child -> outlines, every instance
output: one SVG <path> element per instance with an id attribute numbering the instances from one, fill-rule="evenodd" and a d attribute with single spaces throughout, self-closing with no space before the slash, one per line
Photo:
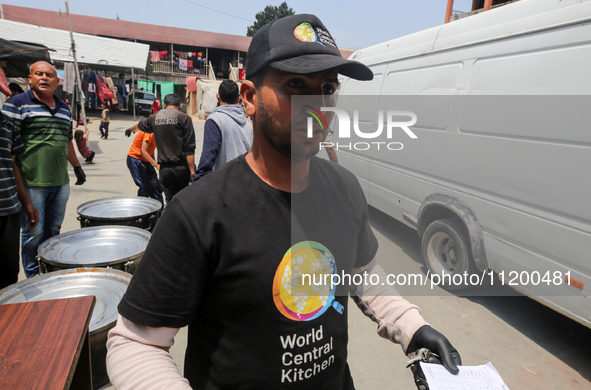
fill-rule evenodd
<path id="1" fill-rule="evenodd" d="M 89 149 L 88 142 L 88 138 L 89 130 L 84 131 L 82 130 L 76 130 L 74 133 L 74 138 L 76 142 L 79 152 L 85 159 L 85 163 L 93 163 L 93 159 L 96 153 Z"/>
<path id="2" fill-rule="evenodd" d="M 104 101 L 101 105 L 102 109 L 103 107 L 102 113 L 102 117 L 101 122 L 99 128 L 101 135 L 101 139 L 108 139 L 109 122 L 109 115 L 110 113 L 105 102 Z"/>
<path id="3" fill-rule="evenodd" d="M 159 94 L 156 99 L 153 102 L 151 108 L 151 114 L 155 114 L 161 110 L 162 108 L 161 103 L 161 99 Z"/>

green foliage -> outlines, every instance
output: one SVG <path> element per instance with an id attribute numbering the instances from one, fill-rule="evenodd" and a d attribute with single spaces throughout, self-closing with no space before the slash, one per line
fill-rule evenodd
<path id="1" fill-rule="evenodd" d="M 286 2 L 282 2 L 279 6 L 275 6 L 267 5 L 262 12 L 257 13 L 255 16 L 255 23 L 247 28 L 247 36 L 252 36 L 262 27 L 266 24 L 275 20 L 291 15 L 295 14 L 294 10 L 288 6 Z"/>

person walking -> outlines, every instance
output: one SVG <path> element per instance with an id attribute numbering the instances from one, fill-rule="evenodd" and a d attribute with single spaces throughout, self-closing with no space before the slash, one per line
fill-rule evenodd
<path id="1" fill-rule="evenodd" d="M 125 131 L 125 135 L 129 137 L 132 132 L 142 131 L 148 133 L 154 133 L 158 149 L 159 179 L 164 191 L 167 204 L 180 191 L 189 185 L 195 172 L 195 134 L 191 117 L 180 111 L 182 105 L 178 96 L 174 94 L 167 94 L 164 99 L 164 109 L 152 115 Z"/>
<path id="2" fill-rule="evenodd" d="M 253 143 L 250 151 L 182 191 L 168 204 L 153 233 L 141 263 L 118 307 L 119 317 L 108 338 L 107 369 L 112 384 L 118 389 L 247 389 L 270 390 L 293 389 L 354 390 L 355 386 L 347 364 L 348 316 L 349 291 L 360 309 L 377 324 L 379 335 L 400 344 L 404 352 L 427 348 L 439 355 L 449 372 L 458 373 L 459 355 L 446 337 L 428 325 L 417 307 L 400 297 L 395 289 L 387 286 L 385 272 L 375 260 L 378 242 L 370 226 L 367 205 L 357 178 L 339 165 L 315 157 L 326 135 L 327 128 L 318 128 L 308 138 L 305 112 L 292 113 L 292 96 L 319 95 L 331 100 L 338 89 L 338 73 L 359 80 L 372 80 L 373 72 L 363 64 L 344 59 L 327 29 L 315 15 L 303 14 L 284 17 L 262 27 L 253 37 L 246 58 L 246 78 L 240 90 L 247 114 L 253 119 Z M 304 275 L 324 276 L 374 276 L 385 283 L 369 284 L 306 285 Z M 182 378 L 168 351 L 179 328 L 189 325 L 184 374 Z"/>
<path id="3" fill-rule="evenodd" d="M 161 101 L 161 96 L 159 93 L 156 98 L 153 102 L 151 106 L 151 110 L 150 114 L 155 114 L 159 112 L 162 108 Z"/>
<path id="4" fill-rule="evenodd" d="M 138 187 L 138 196 L 148 197 L 159 201 L 164 206 L 163 190 L 158 178 L 156 169 L 160 169 L 159 164 L 155 161 L 154 152 L 157 146 L 154 133 L 150 133 L 138 132 L 135 137 L 129 150 L 127 157 L 127 166 L 134 182 Z"/>
<path id="5" fill-rule="evenodd" d="M 31 277 L 40 273 L 36 258 L 38 246 L 47 239 L 59 234 L 64 217 L 70 191 L 68 169 L 68 161 L 73 167 L 77 180 L 75 185 L 81 185 L 87 180 L 75 152 L 73 141 L 71 115 L 66 103 L 58 99 L 54 94 L 59 84 L 56 70 L 52 65 L 44 61 L 40 61 L 33 64 L 30 69 L 29 82 L 32 88 L 25 92 L 9 98 L 2 107 L 2 113 L 12 120 L 21 136 L 24 148 L 24 152 L 16 156 L 16 164 L 21 175 L 26 191 L 34 206 L 39 212 L 39 222 L 33 228 L 23 216 L 21 220 L 22 234 L 22 261 L 26 276 Z"/>
<path id="6" fill-rule="evenodd" d="M 39 220 L 39 213 L 32 203 L 24 187 L 18 168 L 15 163 L 15 155 L 25 152 L 19 133 L 13 123 L 0 112 L 0 247 L 2 251 L 0 258 L 0 290 L 18 281 L 20 253 L 19 247 L 20 241 L 21 218 L 20 211 L 22 210 L 29 228 L 35 228 Z"/>
<path id="7" fill-rule="evenodd" d="M 99 130 L 101 134 L 101 139 L 108 139 L 109 128 L 110 120 L 110 111 L 107 105 L 105 102 L 101 103 L 102 111 L 101 117 L 102 116 L 99 127 Z"/>
<path id="8" fill-rule="evenodd" d="M 193 182 L 198 180 L 209 173 L 220 168 L 233 159 L 249 151 L 252 143 L 252 129 L 245 116 L 243 108 L 240 104 L 240 97 L 238 85 L 233 80 L 223 80 L 220 85 L 216 96 L 220 105 L 209 115 L 204 125 L 204 136 L 203 147 L 198 167 Z"/>

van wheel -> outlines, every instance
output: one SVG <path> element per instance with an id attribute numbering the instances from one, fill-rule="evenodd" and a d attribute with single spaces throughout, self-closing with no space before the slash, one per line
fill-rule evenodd
<path id="1" fill-rule="evenodd" d="M 439 275 L 435 281 L 440 278 L 441 283 L 439 285 L 447 290 L 458 290 L 468 287 L 464 282 L 463 277 L 464 273 L 471 274 L 472 270 L 469 248 L 469 240 L 460 221 L 453 219 L 441 219 L 433 222 L 428 226 L 423 235 L 421 246 L 422 255 L 426 266 L 432 275 Z M 458 283 L 450 283 L 449 279 L 440 277 L 443 275 L 450 275 L 450 277 Z M 461 283 L 459 277 L 453 278 L 456 275 L 462 275 Z"/>

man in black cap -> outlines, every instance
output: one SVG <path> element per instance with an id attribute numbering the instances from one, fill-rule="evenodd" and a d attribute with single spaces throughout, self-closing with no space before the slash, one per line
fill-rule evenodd
<path id="1" fill-rule="evenodd" d="M 386 278 L 383 270 L 374 260 L 378 243 L 369 225 L 366 201 L 355 177 L 340 166 L 314 157 L 326 135 L 326 128 L 315 128 L 310 137 L 296 112 L 292 121 L 291 96 L 317 95 L 329 102 L 338 89 L 338 73 L 360 80 L 372 80 L 372 71 L 361 63 L 343 59 L 328 30 L 315 15 L 296 15 L 277 20 L 261 28 L 253 38 L 246 58 L 246 80 L 240 88 L 247 113 L 253 120 L 253 144 L 249 153 L 236 159 L 178 194 L 163 213 L 137 270 L 118 308 L 121 317 L 109 336 L 107 363 L 111 383 L 118 389 L 301 389 L 351 390 L 355 388 L 346 362 L 348 289 L 353 289 L 357 305 L 378 324 L 378 334 L 401 344 L 406 352 L 426 347 L 440 355 L 447 369 L 456 374 L 459 355 L 446 338 L 426 324 L 418 309 L 385 287 L 333 285 L 331 277 L 365 274 Z M 183 380 L 168 352 L 179 327 L 189 325 Z M 325 283 L 306 282 L 306 276 L 325 277 Z"/>

